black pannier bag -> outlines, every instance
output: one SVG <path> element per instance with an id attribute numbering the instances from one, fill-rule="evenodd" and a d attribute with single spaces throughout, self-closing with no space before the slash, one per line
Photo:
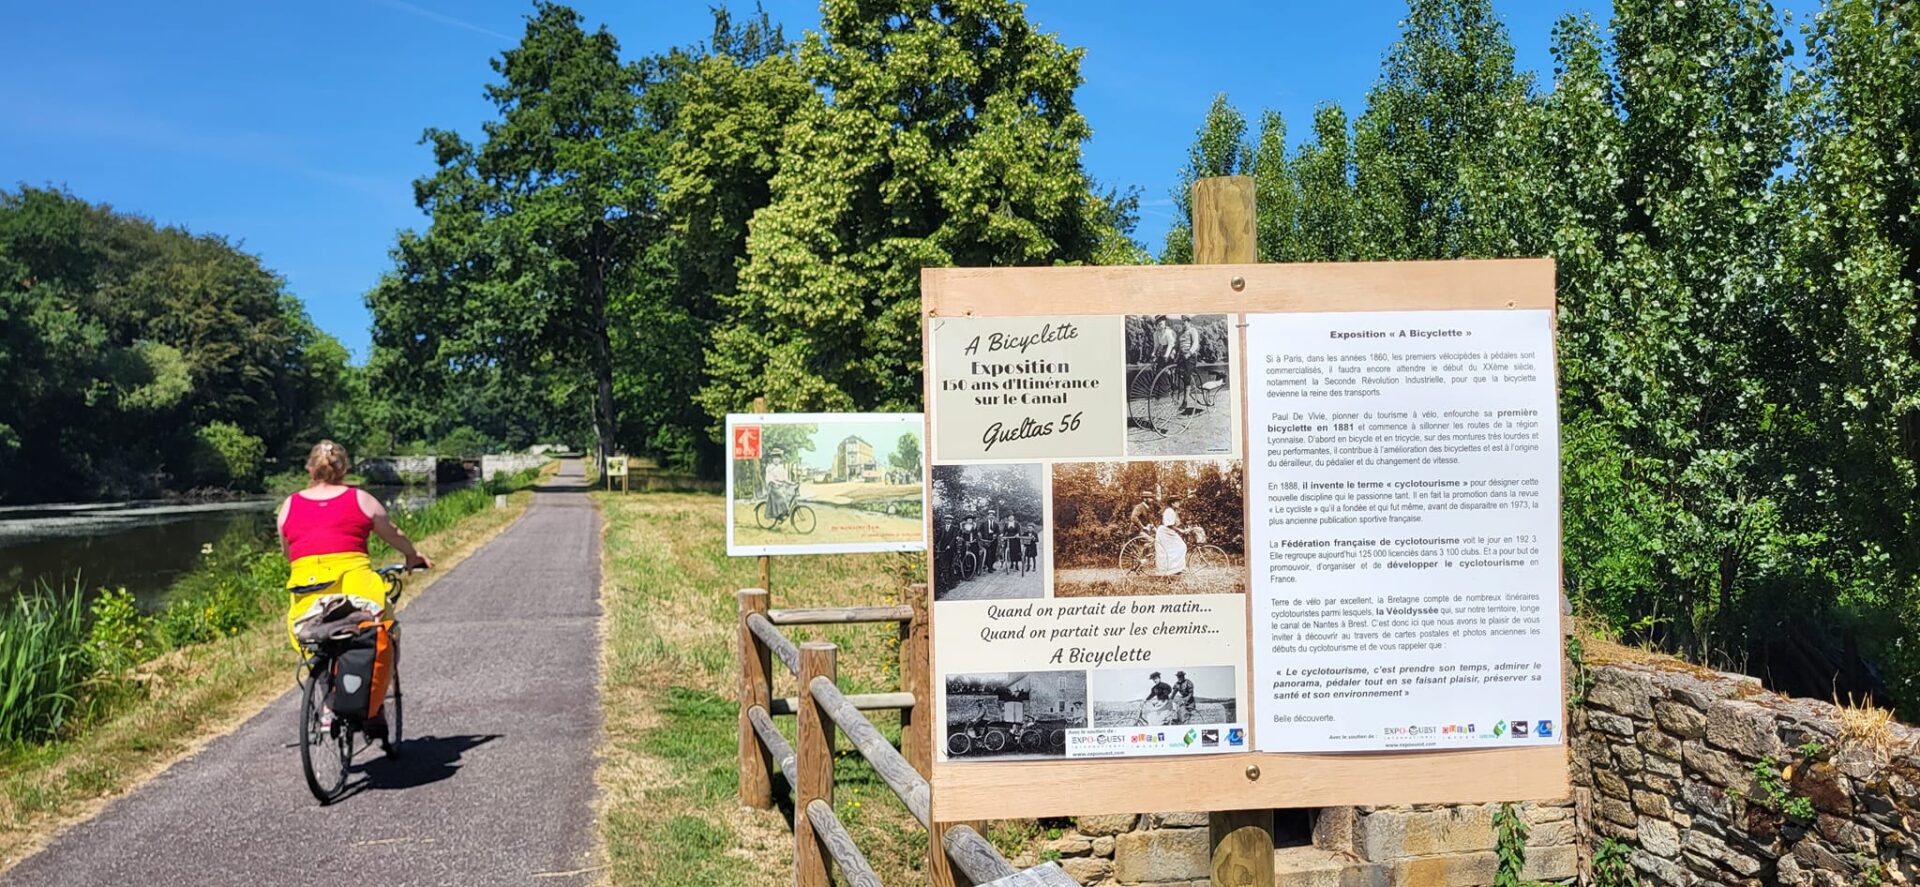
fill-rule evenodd
<path id="1" fill-rule="evenodd" d="M 334 661 L 335 680 L 330 706 L 335 716 L 353 720 L 368 718 L 370 705 L 375 704 L 375 664 L 378 658 L 379 628 L 369 624 L 344 642 Z"/>

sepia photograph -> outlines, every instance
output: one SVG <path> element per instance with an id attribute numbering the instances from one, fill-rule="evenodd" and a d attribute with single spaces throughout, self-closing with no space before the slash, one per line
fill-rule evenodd
<path id="1" fill-rule="evenodd" d="M 1045 556 L 1043 550 L 1045 506 L 1042 467 L 1037 464 L 1004 465 L 940 465 L 932 469 L 933 537 L 936 600 L 990 600 L 1044 597 Z"/>
<path id="2" fill-rule="evenodd" d="M 949 760 L 976 758 L 1031 759 L 1064 757 L 1066 730 L 1087 727 L 1087 675 L 1081 671 L 1035 671 L 948 675 L 945 688 L 946 732 L 944 751 Z"/>
<path id="3" fill-rule="evenodd" d="M 735 555 L 833 553 L 921 549 L 924 544 L 922 460 L 924 421 L 922 414 L 736 414 L 728 417 L 727 434 L 731 457 L 727 472 L 729 553 Z"/>
<path id="4" fill-rule="evenodd" d="M 1132 315 L 1124 319 L 1128 416 L 1126 454 L 1135 457 L 1231 455 L 1237 427 L 1230 357 L 1234 332 L 1230 314 L 1178 315 Z"/>
<path id="5" fill-rule="evenodd" d="M 1231 666 L 1199 666 L 1201 667 L 1096 670 L 1088 677 L 1092 699 L 1092 727 L 1232 724 L 1237 722 L 1235 667 Z"/>
<path id="6" fill-rule="evenodd" d="M 1117 595 L 1245 593 L 1246 589 L 1244 542 L 1244 469 L 1239 460 L 1206 460 L 1063 463 L 1052 466 L 1052 502 L 1054 593 L 1056 597 Z"/>

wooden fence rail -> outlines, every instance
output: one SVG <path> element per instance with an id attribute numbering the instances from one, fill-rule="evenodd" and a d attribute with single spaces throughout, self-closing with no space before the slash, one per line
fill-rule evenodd
<path id="1" fill-rule="evenodd" d="M 740 676 L 740 803 L 761 809 L 773 806 L 771 775 L 780 773 L 793 795 L 796 887 L 829 887 L 834 868 L 850 886 L 883 887 L 833 810 L 835 731 L 842 732 L 932 838 L 926 867 L 934 887 L 1076 887 L 1076 882 L 1051 862 L 1019 872 L 974 827 L 932 823 L 929 776 L 932 731 L 925 617 L 925 587 L 911 589 L 912 606 L 769 610 L 767 591 L 747 588 L 738 592 Z M 793 643 L 776 626 L 862 623 L 900 623 L 903 692 L 847 695 L 837 685 L 837 647 L 827 642 Z M 861 712 L 896 708 L 902 715 L 902 743 L 898 750 Z M 798 680 L 802 696 L 773 698 L 771 664 L 775 658 Z M 796 740 L 789 744 L 772 718 L 788 713 L 797 717 Z"/>

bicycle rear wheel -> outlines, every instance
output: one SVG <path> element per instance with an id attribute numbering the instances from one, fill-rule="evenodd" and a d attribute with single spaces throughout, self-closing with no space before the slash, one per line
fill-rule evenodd
<path id="1" fill-rule="evenodd" d="M 394 669 L 387 697 L 382 708 L 387 724 L 387 733 L 383 740 L 383 750 L 388 759 L 398 759 L 401 755 L 401 744 L 403 740 L 404 711 L 400 672 L 398 666 L 398 653 L 396 649 L 395 656 Z"/>
<path id="2" fill-rule="evenodd" d="M 779 522 L 769 517 L 765 502 L 754 504 L 754 517 L 756 526 L 764 530 L 770 530 Z"/>
<path id="3" fill-rule="evenodd" d="M 1119 568 L 1130 574 L 1137 574 L 1143 571 L 1153 558 L 1152 543 L 1145 539 L 1136 536 L 1124 544 L 1119 559 Z"/>
<path id="4" fill-rule="evenodd" d="M 351 731 L 336 719 L 330 726 L 321 723 L 333 687 L 328 667 L 324 665 L 312 672 L 304 683 L 302 698 L 301 755 L 305 780 L 313 796 L 323 804 L 331 803 L 344 786 L 351 759 Z"/>

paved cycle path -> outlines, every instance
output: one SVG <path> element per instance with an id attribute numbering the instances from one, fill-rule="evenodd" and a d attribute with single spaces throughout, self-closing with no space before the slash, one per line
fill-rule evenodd
<path id="1" fill-rule="evenodd" d="M 598 875 L 592 867 L 594 754 L 601 723 L 597 694 L 599 519 L 586 494 L 580 463 L 573 461 L 536 494 L 529 510 L 518 522 L 451 571 L 404 610 L 401 673 L 406 700 L 403 758 L 389 763 L 373 750 L 360 757 L 345 799 L 319 807 L 304 785 L 297 747 L 299 700 L 290 690 L 234 732 L 216 740 L 0 877 L 3 885 L 242 885 L 377 884 L 396 885 L 587 884 Z"/>

